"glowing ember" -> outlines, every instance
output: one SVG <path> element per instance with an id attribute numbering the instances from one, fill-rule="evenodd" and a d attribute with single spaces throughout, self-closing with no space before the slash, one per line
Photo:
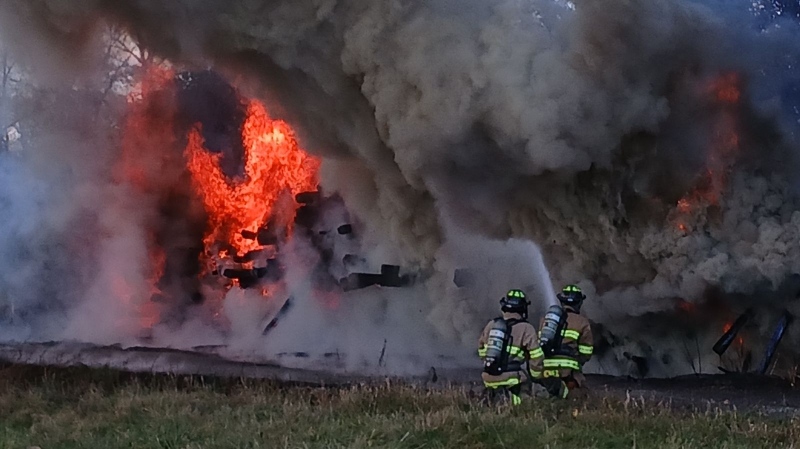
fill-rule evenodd
<path id="1" fill-rule="evenodd" d="M 324 307 L 330 310 L 335 310 L 339 308 L 341 303 L 341 298 L 340 294 L 334 291 L 315 291 L 315 296 L 321 303 Z"/>
<path id="2" fill-rule="evenodd" d="M 683 213 L 687 213 L 691 211 L 691 202 L 686 198 L 683 198 L 677 202 L 677 210 Z"/>
<path id="3" fill-rule="evenodd" d="M 207 233 L 204 239 L 207 255 L 227 256 L 225 249 L 219 245 L 229 245 L 239 257 L 262 247 L 256 240 L 243 238 L 242 231 L 257 233 L 270 217 L 281 195 L 288 192 L 293 196 L 304 191 L 314 190 L 317 185 L 316 175 L 320 163 L 305 153 L 299 146 L 292 130 L 285 122 L 270 119 L 263 104 L 252 100 L 248 105 L 247 116 L 241 133 L 244 150 L 244 174 L 241 178 L 229 179 L 222 170 L 219 163 L 221 155 L 211 153 L 205 149 L 199 124 L 190 133 L 185 155 L 194 187 L 199 194 L 209 217 Z"/>
<path id="4" fill-rule="evenodd" d="M 730 73 L 724 74 L 715 79 L 711 84 L 710 89 L 716 100 L 720 102 L 734 104 L 739 102 L 741 95 L 741 88 L 740 90 L 741 80 L 739 74 L 731 71 Z"/>
<path id="5" fill-rule="evenodd" d="M 744 339 L 742 336 L 738 336 L 735 340 L 736 346 L 741 349 L 744 345 Z M 728 332 L 732 327 L 734 322 L 730 321 L 723 326 L 723 334 Z"/>
<path id="6" fill-rule="evenodd" d="M 695 313 L 697 308 L 698 307 L 694 304 L 683 300 L 679 300 L 677 303 L 677 308 L 682 311 L 686 313 Z"/>

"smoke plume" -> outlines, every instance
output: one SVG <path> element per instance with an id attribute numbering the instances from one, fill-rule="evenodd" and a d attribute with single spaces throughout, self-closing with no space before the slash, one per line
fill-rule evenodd
<path id="1" fill-rule="evenodd" d="M 668 365 L 661 353 L 681 353 L 672 342 L 688 325 L 648 333 L 652 317 L 674 312 L 680 303 L 705 303 L 717 291 L 723 298 L 720 314 L 737 311 L 771 294 L 767 309 L 797 308 L 789 283 L 800 268 L 800 224 L 794 175 L 796 146 L 782 113 L 781 94 L 800 49 L 792 24 L 762 31 L 748 26 L 746 9 L 739 13 L 727 3 L 674 0 L 623 1 L 583 0 L 568 4 L 550 0 L 438 0 L 403 2 L 352 0 L 213 1 L 9 0 L 0 7 L 3 39 L 34 66 L 53 63 L 71 70 L 81 63 L 63 56 L 88 54 L 94 44 L 92 32 L 100 19 L 120 23 L 145 47 L 175 62 L 219 70 L 241 81 L 244 91 L 265 101 L 274 114 L 294 125 L 305 148 L 322 158 L 322 188 L 340 194 L 349 210 L 364 226 L 364 245 L 396 263 L 436 275 L 411 297 L 430 297 L 425 314 L 441 333 L 470 344 L 484 317 L 505 286 L 496 285 L 466 301 L 448 289 L 446 272 L 463 261 L 443 262 L 447 255 L 470 253 L 487 240 L 521 239 L 539 244 L 555 283 L 578 282 L 589 294 L 585 313 L 603 327 L 603 338 L 618 345 L 605 359 L 615 363 L 631 353 Z M 547 290 L 532 255 L 527 270 L 514 270 L 513 255 L 494 268 L 530 277 L 528 284 Z M 393 304 L 380 313 L 416 320 Z M 111 245 L 97 251 L 137 253 L 123 246 Z M 136 243 L 135 220 L 126 222 Z M 695 362 L 688 355 L 678 371 Z M 381 308 L 382 299 L 364 307 Z M 366 309 L 346 310 L 354 316 Z"/>

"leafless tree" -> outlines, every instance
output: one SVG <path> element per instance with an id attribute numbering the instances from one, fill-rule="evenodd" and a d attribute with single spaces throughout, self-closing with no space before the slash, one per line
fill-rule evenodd
<path id="1" fill-rule="evenodd" d="M 2 80 L 0 86 L 0 123 L 2 134 L 2 138 L 0 141 L 0 151 L 8 151 L 9 147 L 9 141 L 8 130 L 14 123 L 10 112 L 11 108 L 10 101 L 12 84 L 16 83 L 20 80 L 14 76 L 15 65 L 7 50 L 3 48 L 0 51 L 0 67 Z"/>

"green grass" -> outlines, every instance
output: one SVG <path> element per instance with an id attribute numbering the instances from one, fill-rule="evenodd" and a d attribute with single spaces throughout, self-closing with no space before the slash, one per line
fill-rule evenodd
<path id="1" fill-rule="evenodd" d="M 481 406 L 469 392 L 461 389 L 429 390 L 399 385 L 368 386 L 343 388 L 316 388 L 243 380 L 206 380 L 199 378 L 131 375 L 117 372 L 76 369 L 59 370 L 35 368 L 9 367 L 0 370 L 0 447 L 7 448 L 191 448 L 504 448 L 767 448 L 790 447 L 800 441 L 800 420 L 731 412 L 672 410 L 665 406 L 634 401 L 622 402 L 603 397 L 569 402 L 533 398 L 517 408 L 492 408 Z"/>

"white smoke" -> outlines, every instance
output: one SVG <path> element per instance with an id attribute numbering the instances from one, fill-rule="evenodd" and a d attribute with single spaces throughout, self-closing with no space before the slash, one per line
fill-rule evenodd
<path id="1" fill-rule="evenodd" d="M 143 295 L 138 291 L 143 285 L 147 259 L 143 257 L 144 243 L 142 220 L 146 219 L 147 202 L 112 183 L 108 172 L 117 152 L 107 134 L 108 123 L 96 120 L 94 105 L 78 94 L 79 89 L 50 89 L 35 93 L 43 98 L 45 110 L 36 111 L 37 119 L 27 121 L 25 148 L 21 152 L 2 154 L 0 164 L 4 173 L 1 194 L 4 219 L 0 239 L 5 268 L 2 278 L 4 320 L 11 320 L 5 331 L 10 339 L 84 338 L 89 341 L 109 341 L 127 336 L 137 324 L 132 318 Z M 130 295 L 124 301 L 110 302 L 107 298 Z"/>

